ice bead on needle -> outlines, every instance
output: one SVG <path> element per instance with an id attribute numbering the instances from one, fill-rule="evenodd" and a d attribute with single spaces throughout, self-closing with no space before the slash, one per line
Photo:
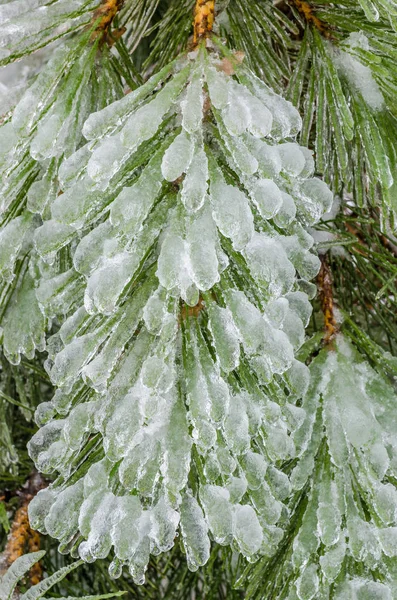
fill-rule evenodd
<path id="1" fill-rule="evenodd" d="M 258 208 L 260 213 L 264 218 L 269 219 L 273 217 L 280 209 L 282 207 L 283 201 L 282 193 L 276 184 L 270 179 L 256 179 L 250 188 L 250 195 L 253 201 Z"/>
<path id="2" fill-rule="evenodd" d="M 160 170 L 161 154 L 157 153 L 149 162 L 138 179 L 132 186 L 124 187 L 111 204 L 110 209 L 110 222 L 115 226 L 116 230 L 127 233 L 131 236 L 134 236 L 142 226 L 145 219 L 148 215 L 161 191 L 162 185 L 162 178 Z"/>
<path id="3" fill-rule="evenodd" d="M 128 118 L 130 114 L 136 110 L 144 99 L 151 94 L 154 89 L 174 70 L 175 63 L 170 63 L 164 67 L 157 73 L 156 73 L 144 84 L 110 105 L 97 112 L 93 112 L 88 118 L 84 124 L 83 129 L 83 135 L 88 140 L 94 140 L 110 134 L 116 131 Z"/>
<path id="4" fill-rule="evenodd" d="M 229 185 L 222 181 L 211 182 L 210 195 L 214 219 L 218 227 L 222 234 L 231 239 L 236 249 L 241 250 L 250 240 L 254 232 L 253 216 L 249 206 L 248 200 L 244 193 L 236 187 Z"/>
<path id="5" fill-rule="evenodd" d="M 203 106 L 204 102 L 203 85 L 201 69 L 200 68 L 197 72 L 193 73 L 191 80 L 187 87 L 186 96 L 181 103 L 182 115 L 182 126 L 187 133 L 191 134 L 196 132 L 202 122 L 203 114 Z"/>
<path id="6" fill-rule="evenodd" d="M 226 75 L 212 65 L 206 65 L 205 72 L 207 85 L 208 87 L 210 99 L 215 108 L 220 109 L 225 108 L 229 100 L 229 91 Z"/>
<path id="7" fill-rule="evenodd" d="M 205 291 L 212 288 L 220 278 L 218 267 L 218 259 L 216 249 L 216 244 L 218 237 L 217 230 L 210 211 L 208 207 L 204 207 L 200 212 L 195 214 L 189 221 L 187 225 L 186 233 L 191 269 L 191 273 L 192 279 L 198 288 Z"/>
<path id="8" fill-rule="evenodd" d="M 165 115 L 170 109 L 180 93 L 185 83 L 190 71 L 190 67 L 188 66 L 183 69 L 171 80 L 162 89 L 151 102 L 140 107 L 128 120 L 121 131 L 121 143 L 128 148 L 135 150 L 142 142 L 151 138 L 155 134 L 161 123 Z"/>
<path id="9" fill-rule="evenodd" d="M 35 219 L 29 213 L 25 213 L 9 222 L 0 232 L 0 276 L 10 282 L 14 277 L 13 267 L 19 255 L 24 247 L 28 248 L 31 242 L 35 224 Z"/>
<path id="10" fill-rule="evenodd" d="M 244 133 L 250 125 L 251 121 L 251 114 L 243 98 L 238 93 L 238 84 L 229 79 L 228 85 L 229 89 L 227 105 L 222 109 L 221 113 L 224 125 L 225 125 L 229 133 L 233 136 L 238 136 Z"/>
<path id="11" fill-rule="evenodd" d="M 202 146 L 196 145 L 192 158 L 187 169 L 185 178 L 183 182 L 181 194 L 181 199 L 184 205 L 189 212 L 194 212 L 200 209 L 203 205 L 206 199 L 207 193 L 209 173 L 208 172 L 208 163 L 207 156 Z"/>
<path id="12" fill-rule="evenodd" d="M 231 542 L 233 535 L 233 515 L 232 506 L 229 501 L 229 492 L 222 487 L 210 485 L 205 485 L 200 490 L 200 498 L 204 508 L 209 527 L 216 542 L 222 544 L 226 544 Z"/>
<path id="13" fill-rule="evenodd" d="M 208 535 L 208 527 L 204 518 L 203 512 L 196 499 L 187 493 L 181 503 L 181 523 L 182 537 L 185 550 L 187 554 L 187 559 L 190 570 L 195 571 L 207 562 L 210 554 L 210 541 Z"/>
<path id="14" fill-rule="evenodd" d="M 179 178 L 182 174 L 186 172 L 192 160 L 194 149 L 194 143 L 193 138 L 188 135 L 185 131 L 181 131 L 172 142 L 163 155 L 161 167 L 163 177 L 168 181 L 172 182 Z"/>
<path id="15" fill-rule="evenodd" d="M 214 303 L 211 303 L 208 310 L 210 316 L 209 327 L 213 337 L 218 359 L 221 367 L 225 372 L 229 372 L 233 370 L 238 366 L 240 357 L 240 341 L 236 327 L 229 309 L 220 307 Z"/>

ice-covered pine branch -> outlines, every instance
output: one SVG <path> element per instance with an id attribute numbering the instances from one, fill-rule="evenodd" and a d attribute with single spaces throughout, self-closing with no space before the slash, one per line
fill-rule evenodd
<path id="1" fill-rule="evenodd" d="M 289 479 L 279 467 L 301 451 L 291 434 L 301 426 L 306 414 L 295 403 L 308 386 L 308 368 L 294 358 L 310 315 L 314 286 L 308 281 L 318 272 L 319 260 L 311 251 L 313 240 L 304 227 L 314 224 L 329 207 L 333 196 L 321 179 L 313 178 L 314 164 L 311 152 L 292 141 L 302 125 L 298 112 L 270 90 L 222 46 L 201 45 L 197 51 L 178 58 L 134 92 L 89 117 L 82 130 L 88 142 L 61 165 L 59 172 L 63 193 L 51 203 L 51 217 L 35 233 L 35 246 L 44 263 L 36 298 L 48 318 L 65 315 L 60 331 L 48 341 L 48 373 L 58 388 L 52 401 L 39 407 L 36 421 L 42 426 L 28 447 L 40 471 L 60 473 L 58 479 L 30 504 L 31 525 L 59 539 L 62 551 L 70 551 L 88 561 L 107 556 L 113 546 L 115 555 L 109 571 L 116 577 L 127 564 L 135 580 L 142 583 L 150 554 L 170 550 L 180 528 L 190 570 L 195 570 L 209 559 L 210 537 L 221 544 L 230 544 L 250 560 L 273 551 L 288 520 Z M 73 267 L 59 274 L 55 257 L 63 246 L 73 254 Z"/>
<path id="2" fill-rule="evenodd" d="M 67 34 L 90 24 L 93 13 L 101 4 L 101 0 L 15 0 L 7 2 L 2 2 L 0 8 L 0 23 L 1 27 L 0 48 L 0 67 L 34 51 Z"/>
<path id="3" fill-rule="evenodd" d="M 63 159 L 71 155 L 82 143 L 82 125 L 93 109 L 98 110 L 124 95 L 121 81 L 112 63 L 108 49 L 100 44 L 99 35 L 93 42 L 90 30 L 57 48 L 32 85 L 28 88 L 18 104 L 0 129 L 0 176 L 2 183 L 0 194 L 0 294 L 2 306 L 0 321 L 2 328 L 4 354 L 14 365 L 19 363 L 21 353 L 32 359 L 37 348 L 41 352 L 45 347 L 46 318 L 40 310 L 35 295 L 35 279 L 41 277 L 40 259 L 33 249 L 33 232 L 50 214 L 50 206 L 60 192 L 58 172 Z"/>
<path id="4" fill-rule="evenodd" d="M 311 382 L 302 404 L 306 416 L 294 434 L 294 441 L 303 451 L 290 476 L 291 500 L 300 519 L 289 533 L 288 542 L 280 551 L 275 562 L 275 568 L 261 593 L 269 592 L 277 579 L 278 589 L 285 590 L 288 600 L 307 600 L 332 597 L 338 600 L 375 598 L 391 600 L 397 596 L 395 561 L 397 554 L 397 493 L 394 483 L 397 472 L 395 389 L 387 380 L 376 373 L 342 334 L 337 334 L 332 350 L 328 345 L 310 364 Z M 258 562 L 258 573 L 265 571 L 265 565 Z"/>

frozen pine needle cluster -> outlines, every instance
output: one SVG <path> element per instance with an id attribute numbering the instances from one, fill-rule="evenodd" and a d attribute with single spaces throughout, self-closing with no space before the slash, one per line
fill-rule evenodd
<path id="1" fill-rule="evenodd" d="M 91 22 L 93 12 L 100 4 L 100 0 L 57 0 L 53 2 L 46 0 L 13 0 L 1 2 L 0 11 L 1 36 L 0 41 L 0 65 L 4 65 L 38 49 L 47 44 Z"/>
<path id="2" fill-rule="evenodd" d="M 352 160 L 357 162 L 346 180 L 362 198 L 364 188 L 356 167 L 365 164 L 369 182 L 390 202 L 394 170 L 378 134 L 395 117 L 385 116 L 391 87 L 381 85 L 382 59 L 374 71 L 369 63 L 375 46 L 372 30 L 353 34 L 339 48 L 314 19 L 304 34 L 288 92 L 295 104 L 306 91 L 304 122 L 296 108 L 253 73 L 241 52 L 231 52 L 222 38 L 210 34 L 214 5 L 210 0 L 196 2 L 194 45 L 171 61 L 155 54 L 154 74 L 142 83 L 123 41 L 110 50 L 124 32 L 131 51 L 139 44 L 159 2 L 70 0 L 0 1 L 0 66 L 54 41 L 49 59 L 0 125 L 0 315 L 3 356 L 22 373 L 37 352 L 46 354 L 45 367 L 55 394 L 34 412 L 38 429 L 27 448 L 38 470 L 52 481 L 29 502 L 30 526 L 59 541 L 59 551 L 89 563 L 107 558 L 112 579 L 129 572 L 137 584 L 144 584 L 150 558 L 181 547 L 191 572 L 205 566 L 223 545 L 237 568 L 249 600 L 394 600 L 397 596 L 397 468 L 395 364 L 387 359 L 387 376 L 379 374 L 379 347 L 339 331 L 333 311 L 332 282 L 318 278 L 327 333 L 306 338 L 320 265 L 312 232 L 331 207 L 334 195 L 315 171 L 314 155 L 307 147 L 314 117 L 316 158 L 335 188 Z M 222 23 L 228 37 L 235 29 L 234 14 L 250 27 L 250 14 L 235 0 Z M 14 447 L 0 458 L 0 468 L 13 468 L 18 459 Z M 290 18 L 272 4 L 272 23 Z M 385 277 L 379 294 L 387 292 L 396 273 L 394 264 L 390 277 Z M 182 4 L 163 21 L 180 23 Z M 385 1 L 362 2 L 365 11 L 375 4 L 383 16 Z M 350 98 L 344 97 L 337 73 L 347 79 Z M 0 442 L 10 448 L 11 432 L 0 429 Z M 13 568 L 17 574 L 34 560 L 28 556 Z M 23 372 L 16 385 L 19 394 L 30 376 Z M 358 125 L 354 132 L 358 106 L 368 104 Z M 11 594 L 9 573 L 0 583 Z M 333 223 L 331 238 L 338 245 L 337 223 Z M 42 372 L 38 393 L 49 387 Z M 266 22 L 266 2 L 262 13 L 255 26 Z M 298 78 L 311 65 L 307 82 Z M 330 143 L 329 119 L 335 133 Z M 117 30 L 109 28 L 115 15 Z"/>
<path id="3" fill-rule="evenodd" d="M 45 347 L 45 333 L 48 323 L 47 317 L 40 309 L 35 290 L 36 284 L 34 280 L 40 277 L 42 269 L 39 258 L 33 247 L 33 236 L 42 219 L 47 220 L 51 215 L 51 205 L 60 193 L 58 174 L 62 161 L 81 145 L 83 123 L 93 110 L 100 109 L 123 95 L 123 89 L 119 75 L 114 70 L 108 49 L 104 47 L 99 48 L 100 37 L 92 44 L 90 33 L 84 33 L 78 41 L 74 40 L 60 44 L 33 83 L 25 92 L 18 104 L 0 128 L 0 176 L 2 183 L 0 191 L 0 273 L 1 323 L 3 331 L 3 350 L 6 357 L 14 364 L 19 364 L 21 352 L 32 359 L 36 349 L 42 351 Z"/>
<path id="4" fill-rule="evenodd" d="M 327 347 L 310 363 L 311 383 L 302 403 L 306 416 L 294 435 L 295 442 L 302 450 L 297 462 L 290 472 L 291 498 L 295 492 L 294 513 L 299 515 L 300 524 L 295 534 L 278 554 L 274 567 L 282 588 L 289 589 L 288 600 L 306 600 L 332 597 L 338 600 L 394 599 L 397 593 L 396 576 L 397 536 L 397 492 L 394 483 L 397 472 L 395 388 L 368 365 L 345 337 L 339 334 L 332 349 Z M 292 588 L 287 583 L 292 574 L 296 583 Z M 375 571 L 379 575 L 374 580 L 372 575 Z"/>
<path id="5" fill-rule="evenodd" d="M 41 259 L 37 301 L 48 319 L 63 316 L 62 328 L 48 341 L 47 371 L 57 388 L 53 401 L 40 405 L 35 418 L 41 427 L 28 446 L 40 472 L 60 474 L 49 488 L 39 493 L 29 507 L 32 526 L 59 539 L 62 548 L 90 561 L 107 556 L 113 547 L 112 575 L 118 576 L 126 564 L 136 581 L 142 583 L 150 555 L 169 550 L 180 533 L 190 569 L 195 570 L 209 560 L 210 540 L 233 547 L 251 561 L 274 552 L 289 518 L 290 480 L 278 467 L 301 453 L 294 436 L 305 420 L 305 411 L 295 404 L 309 386 L 308 368 L 296 359 L 311 312 L 312 280 L 320 265 L 305 227 L 314 224 L 330 206 L 333 195 L 320 179 L 313 177 L 313 155 L 293 141 L 301 125 L 299 114 L 290 104 L 272 92 L 220 43 L 205 45 L 171 63 L 136 90 L 89 117 L 82 128 L 87 142 L 62 163 L 59 172 L 63 193 L 52 200 L 45 223 L 34 231 L 34 247 Z M 73 267 L 61 273 L 56 256 L 66 247 L 73 256 Z"/>

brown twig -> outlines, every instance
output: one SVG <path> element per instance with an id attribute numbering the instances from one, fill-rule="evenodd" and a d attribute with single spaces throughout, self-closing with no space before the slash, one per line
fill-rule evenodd
<path id="1" fill-rule="evenodd" d="M 199 41 L 207 37 L 211 32 L 213 27 L 215 14 L 215 0 L 196 0 L 194 12 L 194 32 L 193 41 L 194 45 L 198 45 Z"/>
<path id="2" fill-rule="evenodd" d="M 204 308 L 204 304 L 203 299 L 200 294 L 198 303 L 194 306 L 193 307 L 189 306 L 184 303 L 181 309 L 180 316 L 180 321 L 184 321 L 189 317 L 197 317 Z"/>
<path id="3" fill-rule="evenodd" d="M 92 24 L 95 25 L 92 35 L 92 40 L 96 40 L 100 35 L 104 41 L 111 45 L 125 32 L 125 28 L 113 31 L 110 36 L 109 32 L 112 22 L 117 13 L 122 7 L 124 0 L 103 0 L 102 4 L 98 8 L 93 14 L 92 20 Z"/>
<path id="4" fill-rule="evenodd" d="M 314 14 L 313 13 L 313 7 L 305 0 L 290 0 L 291 3 L 294 4 L 297 9 L 302 15 L 306 21 L 308 23 L 314 26 L 323 36 L 331 39 L 332 35 L 327 26 L 327 25 Z"/>
<path id="5" fill-rule="evenodd" d="M 321 307 L 324 317 L 324 334 L 323 341 L 326 345 L 332 342 L 338 332 L 338 329 L 334 313 L 335 305 L 333 295 L 331 270 L 327 260 L 326 256 L 321 256 L 321 267 L 317 279 L 317 283 L 319 290 L 319 295 Z"/>
<path id="6" fill-rule="evenodd" d="M 396 258 L 397 258 L 397 248 L 384 234 L 378 233 L 378 237 L 382 246 Z"/>
<path id="7" fill-rule="evenodd" d="M 5 548 L 0 557 L 0 575 L 4 573 L 15 560 L 27 552 L 34 552 L 40 549 L 40 534 L 30 528 L 28 513 L 28 506 L 33 497 L 42 489 L 47 485 L 44 480 L 39 474 L 35 472 L 31 475 L 23 488 L 18 493 L 21 499 L 20 507 L 16 510 Z M 36 563 L 30 571 L 29 578 L 32 585 L 38 584 L 42 577 L 42 569 L 40 563 Z"/>

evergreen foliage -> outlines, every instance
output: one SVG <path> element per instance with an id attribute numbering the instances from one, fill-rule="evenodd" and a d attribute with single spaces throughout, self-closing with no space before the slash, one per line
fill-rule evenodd
<path id="1" fill-rule="evenodd" d="M 39 551 L 21 556 L 15 560 L 6 572 L 0 579 L 0 589 L 1 597 L 5 600 L 12 600 L 15 589 L 18 583 L 28 572 L 31 567 L 45 555 L 45 551 Z M 80 562 L 78 561 L 70 565 L 61 569 L 49 577 L 33 586 L 27 591 L 20 596 L 21 600 L 38 600 L 44 596 L 53 586 L 61 581 L 74 569 L 79 566 Z M 80 599 L 82 600 L 104 600 L 123 595 L 123 592 L 118 592 L 102 595 L 91 595 Z M 67 600 L 78 600 L 77 598 L 69 596 Z"/>
<path id="2" fill-rule="evenodd" d="M 59 539 L 62 546 L 75 547 L 86 560 L 105 557 L 114 546 L 113 572 L 126 562 L 137 582 L 143 582 L 150 551 L 157 553 L 171 548 L 179 522 L 189 565 L 193 571 L 207 562 L 210 554 L 209 528 L 216 543 L 233 543 L 249 559 L 277 544 L 282 530 L 274 527 L 282 512 L 277 485 L 287 485 L 283 474 L 267 464 L 294 458 L 296 450 L 291 435 L 304 417 L 291 400 L 305 392 L 308 376 L 307 367 L 293 358 L 302 343 L 311 308 L 305 291 L 318 269 L 318 258 L 309 252 L 313 242 L 301 225 L 314 224 L 332 203 L 332 195 L 322 180 L 311 177 L 314 165 L 311 153 L 291 142 L 279 143 L 299 130 L 300 117 L 290 104 L 274 94 L 231 56 L 202 46 L 159 72 L 133 93 L 88 118 L 82 131 L 90 142 L 61 165 L 65 192 L 51 204 L 52 218 L 35 231 L 35 248 L 46 262 L 82 230 L 73 258 L 73 269 L 44 281 L 47 291 L 59 277 L 67 276 L 69 288 L 81 281 L 81 295 L 73 294 L 76 308 L 49 342 L 48 374 L 58 389 L 52 402 L 40 405 L 35 418 L 42 427 L 29 443 L 29 452 L 41 473 L 60 472 L 61 480 L 38 494 L 29 507 L 32 526 Z M 60 295 L 57 288 L 42 303 L 49 312 L 54 305 L 67 314 L 67 286 Z M 273 389 L 281 408 L 259 387 L 267 384 Z M 178 194 L 169 184 L 186 174 Z M 222 67 L 234 70 L 239 81 L 222 73 Z M 91 467 L 76 468 L 89 455 Z M 247 195 L 234 184 L 243 181 Z M 211 102 L 203 120 L 204 102 Z M 69 515 L 64 528 L 61 515 Z"/>
<path id="3" fill-rule="evenodd" d="M 0 514 L 0 525 L 6 533 L 19 490 L 34 464 L 50 483 L 29 502 L 30 526 L 43 534 L 48 552 L 17 558 L 1 581 L 8 599 L 18 578 L 39 557 L 51 575 L 19 597 L 27 600 L 41 597 L 54 583 L 57 594 L 97 599 L 125 590 L 134 598 L 396 599 L 397 593 L 396 303 L 397 242 L 395 236 L 397 135 L 396 112 L 397 3 L 387 0 L 304 1 L 175 0 L 1 0 L 0 65 L 5 68 L 39 50 L 40 61 L 0 106 L 0 319 L 1 323 L 0 470 L 5 509 Z"/>

